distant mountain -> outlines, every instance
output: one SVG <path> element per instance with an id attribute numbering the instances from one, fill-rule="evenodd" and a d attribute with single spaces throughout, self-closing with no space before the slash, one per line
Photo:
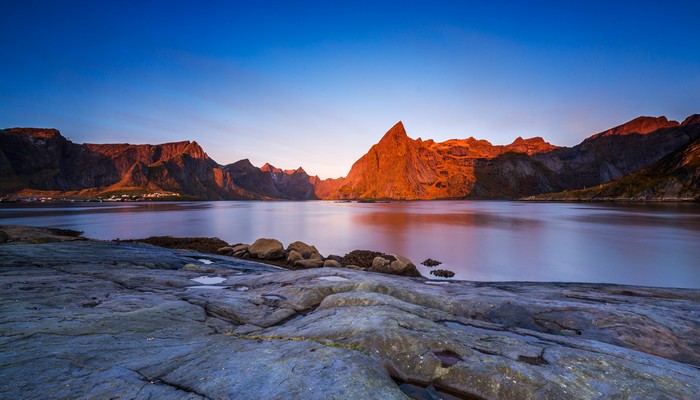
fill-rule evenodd
<path id="1" fill-rule="evenodd" d="M 519 138 L 509 145 L 496 146 L 486 141 L 472 138 L 440 142 L 409 138 L 401 121 L 392 127 L 377 144 L 355 163 L 345 179 L 336 183 L 338 187 L 323 198 L 356 199 L 368 198 L 405 199 L 466 198 L 483 199 L 511 199 L 536 194 L 595 186 L 648 166 L 700 136 L 700 118 L 694 114 L 681 124 L 664 118 L 640 117 L 627 123 L 592 136 L 572 148 L 553 146 L 539 137 L 528 139 Z"/>
<path id="2" fill-rule="evenodd" d="M 311 177 L 301 168 L 284 171 L 267 164 L 260 168 L 254 167 L 247 159 L 223 167 L 212 160 L 196 142 L 186 141 L 154 145 L 112 144 L 75 144 L 65 138 L 56 129 L 13 128 L 0 131 L 0 195 L 28 195 L 48 192 L 90 197 L 126 194 L 138 195 L 159 193 L 166 196 L 213 200 L 258 199 L 316 199 L 314 182 L 321 181 L 316 177 Z"/>
<path id="3" fill-rule="evenodd" d="M 300 200 L 317 199 L 314 190 L 314 181 L 318 177 L 312 178 L 300 167 L 295 170 L 282 170 L 267 163 L 260 168 L 253 166 L 248 159 L 244 159 L 232 164 L 224 165 L 223 170 L 231 174 L 236 185 L 260 198 L 277 199 L 287 199 Z"/>
<path id="4" fill-rule="evenodd" d="M 675 151 L 649 166 L 638 171 L 623 176 L 610 182 L 592 188 L 539 195 L 531 198 L 533 200 L 626 200 L 630 201 L 687 200 L 700 201 L 700 139 L 696 139 L 689 144 Z"/>
<path id="5" fill-rule="evenodd" d="M 669 121 L 664 117 L 640 117 L 616 127 L 589 137 L 580 144 L 570 148 L 561 148 L 545 153 L 534 155 L 534 159 L 540 162 L 557 175 L 560 186 L 564 189 L 577 189 L 599 185 L 645 167 L 694 140 L 700 136 L 700 118 L 696 115 L 688 117 L 681 125 L 675 121 Z"/>
<path id="6" fill-rule="evenodd" d="M 0 130 L 0 196 L 14 196 L 41 193 L 60 193 L 89 197 L 128 194 L 149 194 L 211 200 L 232 199 L 429 199 L 452 198 L 485 199 L 512 199 L 547 193 L 596 187 L 640 170 L 627 184 L 628 190 L 620 196 L 634 196 L 633 190 L 644 188 L 663 175 L 668 182 L 677 177 L 682 188 L 674 192 L 672 186 L 649 189 L 652 196 L 668 198 L 693 196 L 692 171 L 671 167 L 675 161 L 663 157 L 676 153 L 685 160 L 695 158 L 692 146 L 688 147 L 690 156 L 683 152 L 690 143 L 700 138 L 700 115 L 692 115 L 682 123 L 661 118 L 640 117 L 609 130 L 593 135 L 574 147 L 557 147 L 538 137 L 528 139 L 518 138 L 509 145 L 493 145 L 487 141 L 473 138 L 448 140 L 444 142 L 409 138 L 401 121 L 393 127 L 355 163 L 345 178 L 320 180 L 317 176 L 310 176 L 300 167 L 294 170 L 283 170 L 267 164 L 259 168 L 252 165 L 247 159 L 223 166 L 212 160 L 196 142 L 187 141 L 154 145 L 110 144 L 74 144 L 54 129 L 16 128 Z"/>
<path id="7" fill-rule="evenodd" d="M 256 197 L 236 186 L 231 175 L 222 170 L 202 149 L 197 143 L 188 141 L 155 145 L 105 144 L 75 144 L 64 138 L 56 129 L 42 129 L 14 128 L 0 131 L 0 193 L 7 195 L 23 190 L 27 193 L 46 191 L 57 191 L 86 196 L 118 194 L 168 193 L 201 199 L 248 199 Z"/>

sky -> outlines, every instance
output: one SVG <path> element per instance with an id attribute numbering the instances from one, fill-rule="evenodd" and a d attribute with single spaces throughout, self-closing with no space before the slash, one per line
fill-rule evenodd
<path id="1" fill-rule="evenodd" d="M 437 140 L 473 137 L 504 145 L 517 138 L 539 136 L 556 145 L 572 146 L 589 136 L 642 115 L 666 117 L 680 121 L 700 110 L 700 1 L 558 1 L 554 2 L 442 1 L 127 1 L 21 1 L 1 0 L 0 9 L 0 127 L 52 127 L 76 143 L 159 143 L 195 139 L 217 163 L 226 164 L 246 158 L 259 167 L 266 162 L 283 169 L 302 167 L 310 174 L 325 178 L 345 176 L 352 164 L 401 119 L 410 137 Z"/>

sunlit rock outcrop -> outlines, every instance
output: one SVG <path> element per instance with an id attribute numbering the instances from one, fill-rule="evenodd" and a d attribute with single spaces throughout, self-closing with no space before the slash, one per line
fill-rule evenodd
<path id="1" fill-rule="evenodd" d="M 290 199 L 297 200 L 320 199 L 513 199 L 546 193 L 595 187 L 649 166 L 700 137 L 700 117 L 693 115 L 680 124 L 663 117 L 641 117 L 594 135 L 574 147 L 557 147 L 538 137 L 527 139 L 519 137 L 508 145 L 494 145 L 487 141 L 473 138 L 448 140 L 443 142 L 410 138 L 400 121 L 393 127 L 354 164 L 346 177 L 322 180 L 307 173 L 302 167 L 286 170 L 267 164 L 257 168 L 246 159 L 223 166 L 212 160 L 196 142 L 186 141 L 153 145 L 109 144 L 74 144 L 54 129 L 14 128 L 0 130 L 0 196 L 24 196 L 39 193 L 60 193 L 85 197 L 152 194 L 183 198 L 215 200 L 228 199 Z"/>

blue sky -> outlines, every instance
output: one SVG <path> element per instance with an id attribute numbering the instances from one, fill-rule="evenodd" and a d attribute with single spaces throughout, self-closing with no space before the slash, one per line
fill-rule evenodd
<path id="1" fill-rule="evenodd" d="M 660 116 L 680 120 L 700 110 L 700 1 L 619 2 L 355 1 L 351 2 L 303 1 L 178 2 L 174 1 L 3 1 L 0 6 L 0 127 L 55 127 L 76 143 L 155 143 L 195 139 L 217 163 L 226 164 L 248 157 L 258 167 L 267 162 L 282 168 L 302 167 L 324 178 L 345 175 L 355 161 L 397 121 L 402 120 L 410 136 L 443 140 L 473 136 L 497 144 L 511 143 L 517 136 L 541 136 L 556 145 L 574 145 L 588 136 L 641 115 Z"/>

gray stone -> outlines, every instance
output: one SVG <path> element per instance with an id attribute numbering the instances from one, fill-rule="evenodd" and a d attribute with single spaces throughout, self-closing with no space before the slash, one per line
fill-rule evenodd
<path id="1" fill-rule="evenodd" d="M 404 398 L 394 379 L 425 385 L 433 398 L 445 390 L 465 398 L 696 398 L 700 375 L 700 346 L 696 335 L 700 328 L 700 290 L 649 288 L 599 284 L 451 282 L 447 284 L 349 269 L 314 269 L 290 271 L 255 262 L 133 243 L 78 241 L 28 245 L 0 244 L 0 374 L 3 378 L 3 398 L 87 398 Z M 217 290 L 192 288 L 197 273 L 181 267 L 200 257 L 216 260 L 216 274 L 226 279 L 227 288 Z"/>
<path id="2" fill-rule="evenodd" d="M 282 243 L 275 239 L 261 238 L 256 240 L 253 244 L 248 247 L 248 251 L 251 255 L 253 257 L 266 260 L 274 260 L 283 258 L 285 252 Z"/>

